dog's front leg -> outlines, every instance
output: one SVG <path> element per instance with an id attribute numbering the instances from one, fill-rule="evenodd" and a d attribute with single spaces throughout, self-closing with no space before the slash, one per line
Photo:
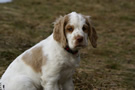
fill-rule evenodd
<path id="1" fill-rule="evenodd" d="M 44 90 L 59 90 L 59 88 L 57 82 L 53 82 L 49 81 L 47 82 L 46 83 L 46 84 L 44 88 Z"/>
<path id="2" fill-rule="evenodd" d="M 47 76 L 43 77 L 45 76 L 42 77 L 42 82 L 41 82 L 44 89 L 45 90 L 60 90 L 59 87 L 58 82 L 58 78 L 60 78 L 56 76 L 58 75 L 54 76 L 49 76 L 45 77 Z"/>
<path id="3" fill-rule="evenodd" d="M 58 88 L 60 88 L 58 84 L 58 82 L 60 75 L 60 68 L 58 68 L 58 67 L 54 69 L 54 67 L 49 67 L 47 70 L 47 67 L 44 71 L 43 69 L 41 80 L 42 79 L 41 83 L 44 89 L 45 90 L 61 90 Z"/>
<path id="4" fill-rule="evenodd" d="M 65 82 L 62 86 L 62 90 L 74 90 L 74 86 L 72 78 L 71 78 Z"/>

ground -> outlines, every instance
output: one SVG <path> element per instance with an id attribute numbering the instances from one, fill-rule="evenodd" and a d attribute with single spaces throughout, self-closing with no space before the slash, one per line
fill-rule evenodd
<path id="1" fill-rule="evenodd" d="M 74 76 L 75 90 L 135 90 L 135 32 L 135 0 L 14 0 L 13 2 L 4 4 L 0 4 L 0 76 L 2 75 L 9 64 L 19 55 L 24 51 L 31 47 L 43 39 L 44 39 L 52 33 L 53 23 L 60 15 L 64 15 L 69 13 L 73 11 L 87 15 L 91 15 L 92 22 L 96 29 L 98 34 L 98 48 L 92 48 L 91 44 L 86 48 L 82 50 L 80 67 L 77 70 Z"/>

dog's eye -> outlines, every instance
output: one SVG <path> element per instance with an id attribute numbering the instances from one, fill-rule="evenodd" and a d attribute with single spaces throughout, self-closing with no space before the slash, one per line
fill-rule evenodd
<path id="1" fill-rule="evenodd" d="M 83 25 L 83 31 L 87 30 L 86 29 L 85 25 L 84 27 Z"/>
<path id="2" fill-rule="evenodd" d="M 74 28 L 72 26 L 68 26 L 67 28 L 68 32 L 73 32 Z"/>
<path id="3" fill-rule="evenodd" d="M 73 28 L 71 27 L 67 29 L 70 31 L 73 31 Z"/>
<path id="4" fill-rule="evenodd" d="M 85 33 L 86 32 L 88 31 L 88 28 L 85 24 L 82 29 Z"/>

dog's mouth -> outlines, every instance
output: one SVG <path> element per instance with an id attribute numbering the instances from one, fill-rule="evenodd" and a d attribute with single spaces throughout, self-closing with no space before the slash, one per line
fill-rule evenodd
<path id="1" fill-rule="evenodd" d="M 80 42 L 76 41 L 74 45 L 74 48 L 80 49 L 86 47 L 86 43 L 85 45 L 84 41 Z"/>
<path id="2" fill-rule="evenodd" d="M 86 45 L 79 44 L 75 46 L 75 48 L 80 49 L 86 47 Z"/>

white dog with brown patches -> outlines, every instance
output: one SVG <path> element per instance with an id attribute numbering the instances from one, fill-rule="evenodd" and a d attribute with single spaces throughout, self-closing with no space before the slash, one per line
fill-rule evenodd
<path id="1" fill-rule="evenodd" d="M 73 12 L 63 17 L 61 16 L 59 19 L 58 18 L 54 24 L 54 29 L 52 35 L 51 35 L 47 38 L 26 51 L 15 59 L 9 66 L 3 75 L 1 79 L 2 85 L 3 90 L 74 90 L 74 87 L 72 77 L 73 73 L 75 69 L 78 65 L 80 60 L 79 51 L 82 48 L 87 46 L 88 44 L 88 37 L 93 47 L 96 47 L 97 35 L 95 30 L 92 26 L 90 21 L 89 16 L 86 16 Z"/>

